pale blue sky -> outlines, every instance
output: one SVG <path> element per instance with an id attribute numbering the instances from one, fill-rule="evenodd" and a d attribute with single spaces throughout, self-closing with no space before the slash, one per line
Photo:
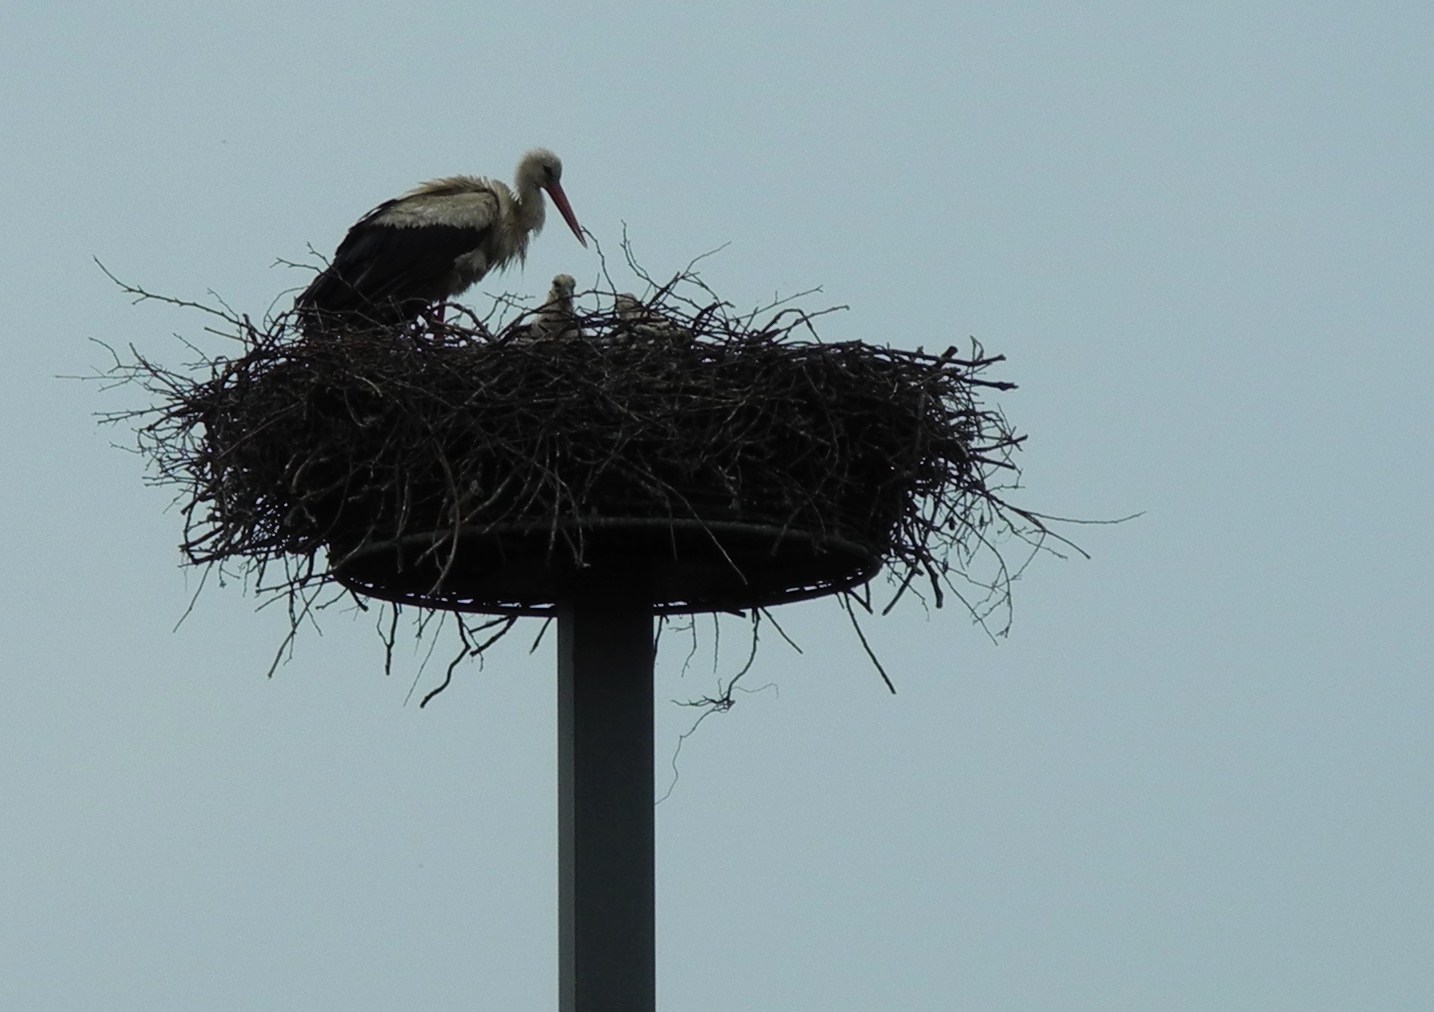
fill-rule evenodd
<path id="1" fill-rule="evenodd" d="M 424 711 L 404 704 L 417 659 L 386 680 L 372 622 L 335 611 L 266 682 L 286 621 L 235 584 L 210 584 L 176 633 L 198 576 L 178 568 L 179 517 L 91 417 L 127 397 L 56 379 L 103 363 L 94 337 L 181 362 L 175 331 L 219 351 L 197 317 L 125 301 L 90 263 L 183 298 L 215 290 L 239 310 L 259 314 L 295 279 L 272 261 L 331 249 L 358 213 L 425 178 L 459 171 L 502 176 L 536 143 L 559 151 L 578 218 L 612 250 L 625 223 L 648 270 L 663 276 L 723 242 L 703 276 L 739 306 L 821 284 L 828 338 L 931 347 L 979 336 L 1021 388 L 999 401 L 1028 442 L 1025 502 L 1064 515 L 1145 517 L 1077 532 L 1092 561 L 1038 560 L 1019 583 L 1011 637 L 994 645 L 960 613 L 906 609 L 868 629 L 900 690 L 890 698 L 830 601 L 790 607 L 779 616 L 807 653 L 766 643 L 738 706 L 686 743 L 676 793 L 658 809 L 660 1003 L 665 1012 L 1005 1009 L 1417 1009 L 1434 1005 L 1434 682 L 1431 678 L 1431 271 L 1434 267 L 1434 11 L 1424 4 L 1287 3 L 904 5 L 409 5 L 347 4 L 10 4 L 0 16 L 0 169 L 6 182 L 0 301 L 11 365 L 0 376 L 5 564 L 0 770 L 0 1007 L 33 1009 L 541 1009 L 555 1007 L 556 884 L 552 641 L 528 657 L 529 628 Z M 527 269 L 481 286 L 540 294 L 558 270 L 590 283 L 598 264 L 555 224 L 534 245 Z M 680 677 L 678 652 L 658 672 L 660 700 L 708 693 L 712 668 Z M 661 705 L 662 762 L 691 713 Z"/>

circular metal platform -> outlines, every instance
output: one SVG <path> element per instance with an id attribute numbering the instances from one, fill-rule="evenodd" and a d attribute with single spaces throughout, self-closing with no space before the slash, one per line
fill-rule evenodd
<path id="1" fill-rule="evenodd" d="M 840 537 L 761 524 L 654 518 L 590 518 L 579 522 L 532 521 L 422 533 L 330 550 L 332 573 L 343 585 L 360 594 L 402 604 L 464 612 L 550 616 L 580 567 L 640 565 L 650 570 L 654 612 L 660 614 L 747 610 L 821 596 L 863 584 L 877 573 L 882 563 L 879 551 Z"/>

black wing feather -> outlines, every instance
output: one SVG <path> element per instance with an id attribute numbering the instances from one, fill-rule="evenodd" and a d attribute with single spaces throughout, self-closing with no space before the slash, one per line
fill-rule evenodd
<path id="1" fill-rule="evenodd" d="M 393 204 L 392 200 L 374 209 L 348 231 L 330 264 L 296 300 L 296 306 L 308 321 L 351 326 L 364 321 L 388 327 L 406 322 L 430 304 L 449 295 L 450 280 L 456 258 L 479 248 L 485 229 L 448 225 L 394 226 L 373 220 Z"/>

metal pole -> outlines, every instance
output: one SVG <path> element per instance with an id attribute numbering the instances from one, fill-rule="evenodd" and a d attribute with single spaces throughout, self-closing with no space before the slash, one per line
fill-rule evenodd
<path id="1" fill-rule="evenodd" d="M 630 570 L 586 570 L 558 609 L 558 704 L 560 1012 L 655 1012 L 655 943 L 653 714 L 653 625 L 650 593 L 642 576 Z"/>

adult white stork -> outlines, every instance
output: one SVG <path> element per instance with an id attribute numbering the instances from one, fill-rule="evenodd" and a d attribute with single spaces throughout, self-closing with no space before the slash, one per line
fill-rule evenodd
<path id="1" fill-rule="evenodd" d="M 295 301 L 304 332 L 398 326 L 408 322 L 432 304 L 459 295 L 491 271 L 525 259 L 529 239 L 544 226 L 545 190 L 582 246 L 587 244 L 561 184 L 562 163 L 550 150 L 531 150 L 518 164 L 513 188 L 498 180 L 468 176 L 453 176 L 428 181 L 406 194 L 376 206 L 349 229 L 330 263 Z"/>

